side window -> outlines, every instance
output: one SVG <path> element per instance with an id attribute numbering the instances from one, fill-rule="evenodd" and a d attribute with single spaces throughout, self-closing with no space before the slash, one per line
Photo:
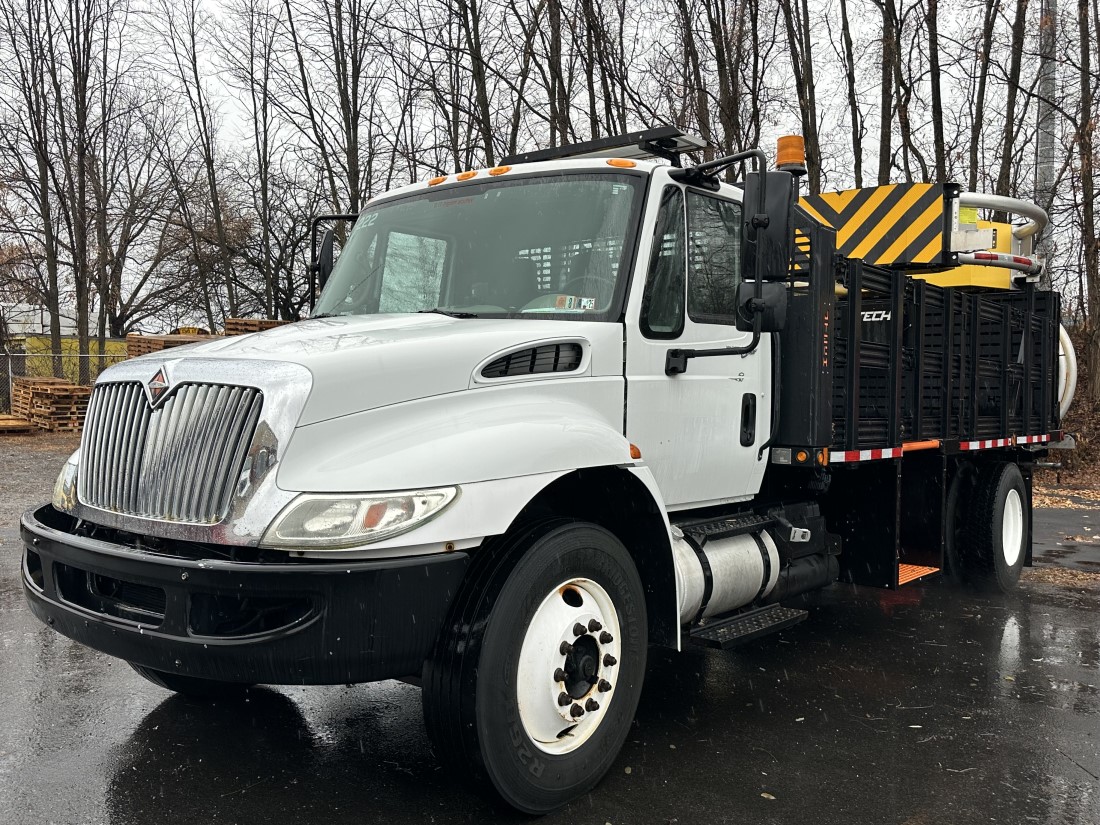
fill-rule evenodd
<path id="1" fill-rule="evenodd" d="M 742 210 L 739 204 L 707 196 L 689 191 L 687 198 L 688 224 L 688 315 L 695 322 L 734 325 L 736 310 L 736 292 L 740 279 L 742 227 Z"/>
<path id="2" fill-rule="evenodd" d="M 676 338 L 682 333 L 684 322 L 685 232 L 683 194 L 679 188 L 669 185 L 662 194 L 654 235 L 653 244 L 642 302 L 640 324 L 643 334 L 651 338 Z"/>
<path id="3" fill-rule="evenodd" d="M 412 312 L 437 306 L 441 303 L 440 290 L 446 262 L 448 243 L 442 239 L 391 231 L 388 236 L 382 272 L 381 289 L 378 312 L 383 313 Z"/>

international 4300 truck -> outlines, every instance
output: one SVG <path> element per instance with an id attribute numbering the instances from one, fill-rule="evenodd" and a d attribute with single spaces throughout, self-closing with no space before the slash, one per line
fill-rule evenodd
<path id="1" fill-rule="evenodd" d="M 692 165 L 684 159 L 701 144 L 671 127 L 511 158 L 495 168 L 442 176 L 377 196 L 358 216 L 334 265 L 330 229 L 315 266 L 323 287 L 311 319 L 268 331 L 145 356 L 108 368 L 94 386 L 81 443 L 58 478 L 52 502 L 23 516 L 25 593 L 34 614 L 63 635 L 128 662 L 147 680 L 185 694 L 223 697 L 255 684 L 342 684 L 401 678 L 422 684 L 425 723 L 440 759 L 466 770 L 522 812 L 549 812 L 593 787 L 614 761 L 628 733 L 641 693 L 648 646 L 730 646 L 799 622 L 807 611 L 782 603 L 838 580 L 895 589 L 948 572 L 982 586 L 1010 590 L 1031 558 L 1031 469 L 1060 434 L 1060 407 L 1072 392 L 1059 361 L 1059 296 L 1040 287 L 1029 239 L 1046 218 L 1030 204 L 968 193 L 948 184 L 911 184 L 798 197 L 799 148 L 788 141 L 773 172 L 759 149 Z M 1023 215 L 1025 222 L 992 224 L 978 219 L 979 207 Z M 742 161 L 756 164 L 738 187 L 725 173 Z"/>

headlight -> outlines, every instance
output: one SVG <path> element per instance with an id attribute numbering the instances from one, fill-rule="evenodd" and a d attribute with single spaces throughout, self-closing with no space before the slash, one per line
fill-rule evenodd
<path id="1" fill-rule="evenodd" d="M 53 506 L 60 511 L 71 513 L 77 502 L 77 495 L 76 490 L 80 453 L 79 449 L 72 454 L 63 467 L 55 483 L 52 501 Z"/>
<path id="2" fill-rule="evenodd" d="M 457 486 L 425 490 L 370 495 L 340 495 L 302 494 L 288 505 L 267 530 L 262 542 L 263 546 L 290 548 L 347 549 L 389 538 L 417 527 L 439 514 L 459 495 Z"/>

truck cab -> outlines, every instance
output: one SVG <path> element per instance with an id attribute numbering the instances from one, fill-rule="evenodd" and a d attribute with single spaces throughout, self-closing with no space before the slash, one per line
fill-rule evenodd
<path id="1" fill-rule="evenodd" d="M 956 397 L 960 428 L 921 438 L 925 451 L 902 482 L 907 419 L 845 402 L 879 392 L 872 354 L 902 363 L 910 305 L 944 306 L 938 285 L 911 287 L 911 279 L 857 266 L 843 288 L 831 229 L 793 205 L 795 179 L 786 171 L 750 174 L 744 187 L 727 184 L 720 171 L 758 151 L 684 168 L 678 155 L 697 146 L 674 130 L 656 130 L 416 183 L 373 198 L 356 218 L 335 265 L 321 258 L 324 287 L 311 318 L 289 326 L 134 359 L 104 371 L 92 395 L 82 442 L 57 481 L 53 502 L 23 516 L 25 592 L 34 614 L 66 636 L 129 662 L 139 674 L 164 687 L 193 695 L 230 696 L 256 684 L 339 684 L 403 678 L 423 684 L 425 721 L 440 758 L 465 770 L 519 810 L 543 814 L 591 788 L 609 768 L 626 737 L 641 691 L 648 645 L 733 644 L 806 618 L 781 600 L 874 570 L 881 586 L 901 586 L 903 563 L 935 575 L 945 566 L 964 516 L 992 521 L 962 567 L 1010 588 L 1029 554 L 1030 456 L 1057 433 L 1051 384 L 1056 365 L 1057 299 L 991 309 L 1027 324 L 1026 414 L 1000 416 L 1008 430 L 997 461 L 959 457 L 980 417 L 1025 401 L 982 393 L 977 374 Z M 902 407 L 909 379 L 895 366 L 884 393 Z M 875 469 L 861 473 L 866 438 L 874 440 Z M 924 488 L 923 516 L 902 498 Z M 859 352 L 853 378 L 838 371 Z"/>

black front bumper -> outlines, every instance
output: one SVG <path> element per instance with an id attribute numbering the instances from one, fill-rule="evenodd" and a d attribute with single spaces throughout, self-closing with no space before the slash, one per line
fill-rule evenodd
<path id="1" fill-rule="evenodd" d="M 148 552 L 72 533 L 74 520 L 46 505 L 22 517 L 24 591 L 34 614 L 63 635 L 97 650 L 157 670 L 231 682 L 279 684 L 341 684 L 419 675 L 462 580 L 468 557 L 463 553 L 371 561 L 272 563 L 186 558 Z"/>

